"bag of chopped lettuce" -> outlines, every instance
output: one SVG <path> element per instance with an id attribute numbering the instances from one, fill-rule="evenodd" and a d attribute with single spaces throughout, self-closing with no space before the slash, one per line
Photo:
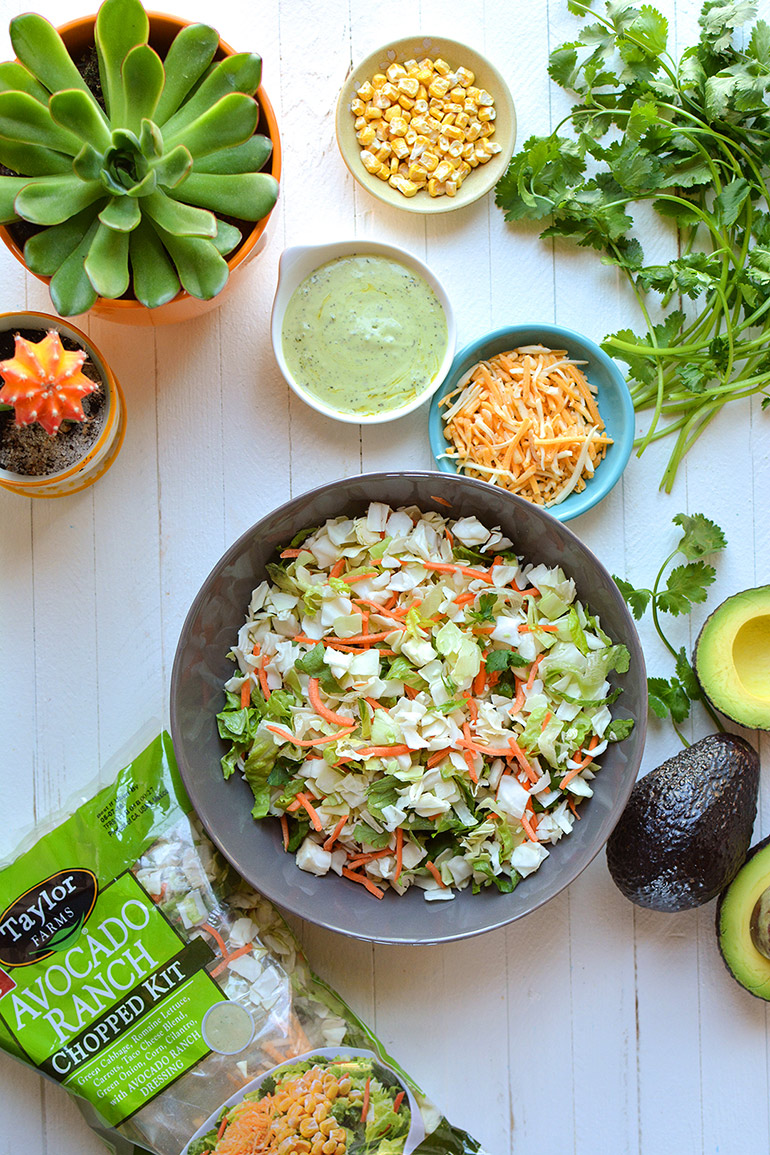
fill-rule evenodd
<path id="1" fill-rule="evenodd" d="M 170 736 L 163 732 L 117 778 L 0 871 L 0 1046 L 73 1094 L 90 1125 L 117 1155 L 148 1151 L 158 1155 L 411 1155 L 470 1155 L 482 1151 L 477 1142 L 444 1119 L 338 995 L 312 973 L 287 925 L 272 905 L 243 882 L 215 850 L 194 817 L 175 765 Z"/>

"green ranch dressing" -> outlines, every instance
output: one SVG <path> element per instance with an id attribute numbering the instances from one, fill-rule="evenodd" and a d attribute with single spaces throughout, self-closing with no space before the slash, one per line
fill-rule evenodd
<path id="1" fill-rule="evenodd" d="M 300 284 L 288 302 L 282 329 L 283 355 L 295 381 L 311 395 L 338 412 L 367 415 L 403 407 L 425 389 L 437 373 L 447 347 L 448 335 L 445 315 L 436 294 L 419 274 L 390 258 L 371 255 L 340 257 L 319 267 Z"/>

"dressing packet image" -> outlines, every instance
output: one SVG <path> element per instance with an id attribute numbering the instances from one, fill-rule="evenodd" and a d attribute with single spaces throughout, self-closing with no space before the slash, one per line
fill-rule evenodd
<path id="1" fill-rule="evenodd" d="M 72 1093 L 90 1126 L 117 1155 L 363 1155 L 486 1155 L 475 1140 L 449 1123 L 384 1049 L 378 1039 L 332 989 L 312 973 L 291 930 L 273 905 L 244 883 L 213 846 L 193 814 L 176 767 L 170 735 L 163 732 L 103 788 L 0 869 L 0 1047 Z"/>

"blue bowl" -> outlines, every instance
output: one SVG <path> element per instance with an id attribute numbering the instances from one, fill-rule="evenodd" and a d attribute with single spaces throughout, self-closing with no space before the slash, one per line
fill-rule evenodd
<path id="1" fill-rule="evenodd" d="M 431 449 L 438 469 L 447 473 L 459 473 L 454 463 L 443 456 L 449 444 L 444 437 L 440 400 L 455 388 L 459 380 L 478 362 L 515 348 L 532 344 L 540 344 L 548 348 L 566 349 L 571 358 L 587 363 L 581 366 L 589 382 L 598 389 L 597 403 L 609 435 L 613 440 L 592 478 L 586 480 L 585 488 L 579 493 L 573 493 L 561 503 L 544 507 L 560 521 L 567 521 L 587 511 L 610 492 L 619 479 L 629 459 L 633 445 L 635 422 L 633 405 L 623 374 L 610 357 L 594 342 L 585 336 L 559 325 L 543 323 L 511 326 L 499 329 L 469 344 L 456 355 L 446 378 L 432 400 L 429 416 L 429 434 Z"/>

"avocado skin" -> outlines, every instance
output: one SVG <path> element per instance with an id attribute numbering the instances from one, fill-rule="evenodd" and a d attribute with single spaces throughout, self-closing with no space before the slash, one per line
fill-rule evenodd
<path id="1" fill-rule="evenodd" d="M 644 776 L 634 787 L 626 807 L 606 846 L 607 860 L 611 876 L 623 894 L 639 906 L 663 912 L 676 912 L 702 905 L 718 895 L 734 877 L 743 862 L 750 843 L 756 811 L 759 777 L 759 758 L 751 745 L 737 735 L 723 733 L 706 736 Z"/>
<path id="2" fill-rule="evenodd" d="M 723 906 L 729 897 L 729 883 L 719 895 L 715 911 L 715 925 L 718 947 L 724 965 L 733 978 L 746 990 L 753 996 L 767 1001 L 768 996 L 754 989 L 750 981 L 741 969 L 739 960 L 732 964 L 728 961 L 729 945 L 725 940 L 725 932 L 722 926 L 722 914 Z M 770 887 L 770 836 L 755 844 L 748 852 L 744 862 L 735 877 L 759 855 L 766 858 L 767 883 Z M 752 911 L 748 910 L 744 912 L 747 922 L 751 917 Z"/>

